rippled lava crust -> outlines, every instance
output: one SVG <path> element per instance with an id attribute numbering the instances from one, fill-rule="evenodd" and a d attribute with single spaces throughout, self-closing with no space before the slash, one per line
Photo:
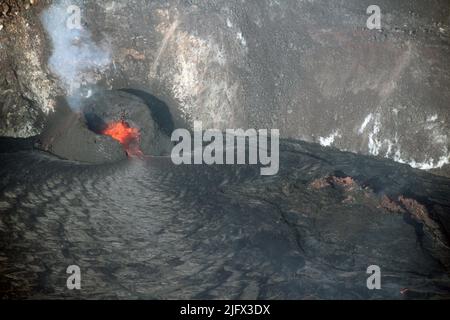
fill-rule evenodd
<path id="1" fill-rule="evenodd" d="M 169 158 L 152 158 L 99 166 L 83 165 L 55 159 L 39 152 L 27 151 L 0 155 L 0 189 L 0 296 L 4 298 L 205 298 L 287 299 L 343 298 L 369 299 L 382 298 L 450 298 L 449 256 L 448 237 L 449 232 L 450 180 L 423 172 L 389 161 L 340 152 L 305 143 L 283 141 L 281 145 L 280 174 L 272 177 L 260 177 L 259 169 L 252 166 L 173 166 Z M 66 267 L 75 263 L 83 270 L 83 291 L 73 292 L 66 290 Z M 379 265 L 383 273 L 381 290 L 368 291 L 366 285 L 366 268 L 373 263 Z"/>

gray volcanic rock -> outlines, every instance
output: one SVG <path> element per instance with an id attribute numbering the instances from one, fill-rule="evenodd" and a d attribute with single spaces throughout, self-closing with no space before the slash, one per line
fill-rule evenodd
<path id="1" fill-rule="evenodd" d="M 450 72 L 449 56 L 450 31 L 449 24 L 450 8 L 447 0 L 377 1 L 382 13 L 381 30 L 366 29 L 368 0 L 262 1 L 230 2 L 225 0 L 169 1 L 88 1 L 81 6 L 83 27 L 91 33 L 93 43 L 108 43 L 111 63 L 101 70 L 90 70 L 83 74 L 104 89 L 133 88 L 149 92 L 169 104 L 176 126 L 192 126 L 193 120 L 203 120 L 204 127 L 225 128 L 280 128 L 282 137 L 299 139 L 354 152 L 390 158 L 423 169 L 443 167 L 450 162 L 449 130 Z M 39 5 L 6 25 L 1 32 L 0 63 L 18 70 L 18 84 L 7 87 L 27 95 L 44 114 L 51 112 L 54 93 L 61 88 L 67 90 L 62 83 L 55 82 L 45 65 L 52 52 L 51 38 L 47 38 L 35 15 L 62 1 L 41 1 Z M 19 120 L 2 121 L 2 134 L 25 136 L 40 130 L 32 113 L 20 111 L 27 116 L 27 122 Z M 32 123 L 36 130 L 23 130 L 23 123 Z M 17 108 L 29 108 L 25 103 Z M 12 110 L 11 104 L 3 110 Z"/>
<path id="2" fill-rule="evenodd" d="M 29 1 L 21 0 L 10 0 L 3 2 L 8 4 L 9 10 L 5 16 L 0 12 L 0 136 L 24 138 L 34 136 L 42 132 L 47 118 L 55 111 L 56 97 L 64 93 L 47 68 L 47 62 L 50 46 L 45 36 L 45 32 L 41 24 L 38 13 L 41 7 L 45 5 L 45 1 L 35 1 L 31 7 Z"/>
<path id="3" fill-rule="evenodd" d="M 89 129 L 82 115 L 71 111 L 67 105 L 61 104 L 49 123 L 42 133 L 39 138 L 39 148 L 65 159 L 89 163 L 104 163 L 117 161 L 122 159 L 126 159 L 126 154 L 120 143 L 108 136 L 97 134 Z"/>

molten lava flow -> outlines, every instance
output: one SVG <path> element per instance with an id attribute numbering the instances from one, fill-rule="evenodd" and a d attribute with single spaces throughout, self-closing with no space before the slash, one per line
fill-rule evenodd
<path id="1" fill-rule="evenodd" d="M 122 120 L 117 122 L 109 123 L 106 128 L 103 132 L 104 135 L 108 135 L 121 143 L 127 153 L 128 156 L 132 156 L 143 157 L 143 154 L 139 147 L 140 135 L 139 130 L 130 126 L 127 122 Z"/>

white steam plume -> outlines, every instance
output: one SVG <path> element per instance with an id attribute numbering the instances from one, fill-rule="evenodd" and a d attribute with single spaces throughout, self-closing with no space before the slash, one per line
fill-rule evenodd
<path id="1" fill-rule="evenodd" d="M 62 87 L 66 90 L 69 104 L 73 109 L 78 109 L 80 101 L 83 98 L 82 89 L 94 85 L 97 81 L 95 75 L 102 71 L 109 65 L 111 60 L 109 48 L 96 44 L 91 38 L 91 33 L 80 23 L 83 12 L 82 7 L 79 0 L 55 0 L 51 6 L 42 13 L 41 18 L 43 25 L 51 39 L 53 47 L 53 51 L 48 63 L 50 70 L 59 77 L 62 83 Z"/>

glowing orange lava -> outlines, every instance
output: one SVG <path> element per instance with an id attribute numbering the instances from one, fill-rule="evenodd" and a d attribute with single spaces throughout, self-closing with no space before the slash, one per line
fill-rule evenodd
<path id="1" fill-rule="evenodd" d="M 129 156 L 133 156 L 142 157 L 143 154 L 139 147 L 140 135 L 139 130 L 130 126 L 127 122 L 122 120 L 117 122 L 109 123 L 103 133 L 105 135 L 111 136 L 114 139 L 120 142 Z"/>

